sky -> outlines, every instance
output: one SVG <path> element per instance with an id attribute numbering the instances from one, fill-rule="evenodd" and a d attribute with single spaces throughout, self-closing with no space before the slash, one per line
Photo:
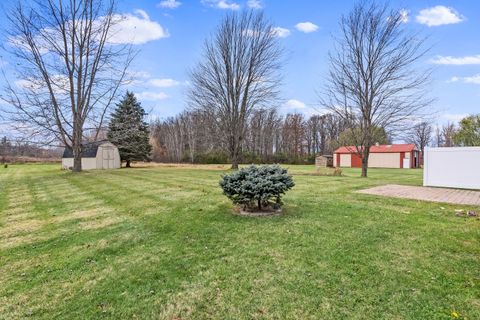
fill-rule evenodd
<path id="1" fill-rule="evenodd" d="M 278 41 L 285 50 L 282 86 L 280 90 L 282 99 L 279 103 L 280 113 L 299 112 L 308 115 L 324 112 L 318 107 L 318 94 L 325 82 L 328 69 L 328 52 L 333 49 L 332 36 L 339 34 L 339 18 L 351 10 L 355 1 L 281 0 L 119 0 L 118 12 L 125 16 L 120 35 L 120 41 L 133 44 L 139 51 L 130 71 L 136 75 L 135 85 L 130 87 L 139 99 L 151 118 L 166 118 L 180 113 L 186 106 L 185 94 L 189 83 L 189 71 L 200 60 L 204 41 L 212 35 L 223 16 L 231 11 L 240 11 L 245 9 L 262 10 L 277 28 Z M 404 10 L 406 27 L 428 37 L 427 45 L 432 47 L 418 67 L 433 68 L 432 81 L 429 85 L 429 95 L 435 99 L 431 106 L 432 120 L 437 123 L 456 122 L 466 115 L 480 112 L 480 1 L 470 0 L 444 1 L 392 0 L 388 2 L 392 7 Z M 6 70 L 11 62 L 0 56 L 0 66 Z M 6 27 L 3 20 L 0 27 Z"/>

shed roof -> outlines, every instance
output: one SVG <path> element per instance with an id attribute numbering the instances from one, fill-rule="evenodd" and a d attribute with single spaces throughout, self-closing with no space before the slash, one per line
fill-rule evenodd
<path id="1" fill-rule="evenodd" d="M 375 145 L 370 147 L 370 153 L 391 153 L 406 152 L 410 152 L 416 150 L 417 150 L 415 144 L 393 144 L 389 145 Z M 354 146 L 343 146 L 334 151 L 334 153 L 347 154 L 356 153 L 357 151 L 356 147 Z"/>
<path id="2" fill-rule="evenodd" d="M 81 158 L 95 158 L 97 154 L 98 148 L 101 145 L 110 142 L 107 140 L 101 140 L 103 141 L 99 141 L 84 143 L 82 146 Z M 63 158 L 73 158 L 73 150 L 72 150 L 68 148 L 64 148 Z"/>

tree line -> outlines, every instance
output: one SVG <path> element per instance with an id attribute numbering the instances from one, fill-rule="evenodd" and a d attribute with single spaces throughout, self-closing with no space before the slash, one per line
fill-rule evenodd
<path id="1" fill-rule="evenodd" d="M 457 125 L 453 122 L 448 122 L 442 125 L 434 125 L 431 123 L 425 121 L 413 126 L 406 138 L 408 142 L 416 144 L 423 152 L 425 146 L 444 147 L 449 147 L 480 146 L 480 114 L 472 114 L 461 119 Z"/>
<path id="2" fill-rule="evenodd" d="M 61 156 L 62 150 L 61 148 L 46 148 L 41 145 L 36 145 L 30 142 L 20 140 L 10 139 L 5 136 L 0 139 L 0 163 L 3 163 L 15 161 L 19 158 L 51 159 L 57 159 Z"/>
<path id="3" fill-rule="evenodd" d="M 239 161 L 246 163 L 312 163 L 317 154 L 331 154 L 338 145 L 341 133 L 345 131 L 348 124 L 337 116 L 332 114 L 305 116 L 299 113 L 280 115 L 276 109 L 260 109 L 253 111 L 246 121 L 245 135 L 239 146 Z M 178 116 L 152 122 L 150 126 L 151 136 L 151 142 L 153 146 L 153 160 L 163 162 L 220 163 L 226 163 L 231 160 L 228 151 L 228 145 L 222 137 L 223 133 L 217 122 L 206 113 L 199 110 L 181 112 Z"/>

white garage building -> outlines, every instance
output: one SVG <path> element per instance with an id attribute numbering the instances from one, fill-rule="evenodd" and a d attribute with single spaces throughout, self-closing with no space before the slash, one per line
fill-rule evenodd
<path id="1" fill-rule="evenodd" d="M 472 189 L 480 189 L 480 147 L 454 147 L 432 148 L 426 147 L 424 153 L 424 177 L 423 182 L 424 186 L 459 188 Z"/>
<path id="2" fill-rule="evenodd" d="M 117 147 L 108 141 L 98 141 L 84 144 L 82 148 L 82 170 L 103 169 L 116 169 L 121 167 L 121 161 L 118 149 Z M 65 148 L 62 159 L 62 169 L 71 169 L 73 166 L 73 154 L 72 150 Z"/>

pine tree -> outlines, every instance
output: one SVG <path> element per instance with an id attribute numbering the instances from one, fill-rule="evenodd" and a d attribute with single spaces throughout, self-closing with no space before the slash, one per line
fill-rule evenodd
<path id="1" fill-rule="evenodd" d="M 110 141 L 118 147 L 121 159 L 126 162 L 126 167 L 130 167 L 131 161 L 149 161 L 152 147 L 149 143 L 149 129 L 148 125 L 144 120 L 146 113 L 132 92 L 127 92 L 122 100 L 117 104 L 117 108 L 112 115 L 107 136 Z"/>

